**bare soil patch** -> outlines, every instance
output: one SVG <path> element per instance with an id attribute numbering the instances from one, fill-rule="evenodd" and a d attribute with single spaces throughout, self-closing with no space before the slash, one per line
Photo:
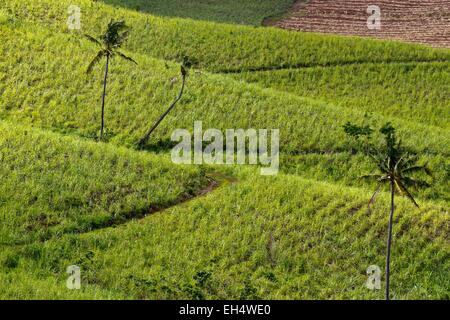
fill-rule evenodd
<path id="1" fill-rule="evenodd" d="M 323 0 L 296 1 L 287 18 L 277 21 L 267 21 L 268 24 L 288 29 L 311 32 L 330 33 L 345 35 L 353 35 L 420 43 L 427 44 L 437 47 L 450 47 L 450 0 L 341 0 L 337 1 Z M 378 5 L 381 10 L 381 30 L 372 30 L 367 27 L 367 21 L 370 15 L 367 11 L 369 5 Z"/>

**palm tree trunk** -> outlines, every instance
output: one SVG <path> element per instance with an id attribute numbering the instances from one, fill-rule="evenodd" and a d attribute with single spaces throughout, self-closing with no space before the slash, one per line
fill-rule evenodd
<path id="1" fill-rule="evenodd" d="M 170 106 L 162 115 L 158 120 L 149 130 L 145 135 L 139 142 L 139 146 L 143 146 L 148 140 L 150 136 L 163 120 L 175 106 L 181 99 L 184 91 L 185 85 L 186 77 L 187 76 L 183 75 L 182 80 L 182 86 L 180 91 L 176 99 L 175 100 Z"/>
<path id="2" fill-rule="evenodd" d="M 389 301 L 390 299 L 390 293 L 389 295 L 390 289 L 390 257 L 391 253 L 392 235 L 393 219 L 395 206 L 394 201 L 395 192 L 394 185 L 394 180 L 391 180 L 391 187 L 390 185 L 391 191 L 391 203 L 390 214 L 388 232 L 387 246 L 386 261 L 386 300 Z"/>
<path id="3" fill-rule="evenodd" d="M 106 92 L 107 84 L 107 80 L 109 65 L 109 59 L 110 57 L 108 53 L 106 56 L 106 63 L 104 79 L 103 87 L 102 104 L 101 117 L 101 121 L 100 140 L 101 140 L 103 136 L 104 128 L 104 124 L 105 104 Z"/>

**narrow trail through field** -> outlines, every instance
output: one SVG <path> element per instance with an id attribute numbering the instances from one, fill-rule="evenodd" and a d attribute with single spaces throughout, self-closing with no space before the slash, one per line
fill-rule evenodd
<path id="1" fill-rule="evenodd" d="M 174 207 L 189 203 L 189 202 L 205 196 L 226 185 L 236 183 L 237 181 L 234 177 L 230 176 L 217 172 L 211 172 L 207 174 L 209 183 L 201 189 L 196 191 L 193 195 L 185 196 L 181 197 L 170 204 L 165 206 L 153 206 L 143 212 L 122 216 L 118 219 L 113 219 L 107 224 L 93 230 L 89 230 L 89 232 L 110 227 L 113 227 L 127 223 L 134 220 L 139 220 L 158 213 L 161 213 Z"/>
<path id="2" fill-rule="evenodd" d="M 378 61 L 355 61 L 333 62 L 328 63 L 324 64 L 308 64 L 300 63 L 291 65 L 269 66 L 264 66 L 255 68 L 239 69 L 225 69 L 214 71 L 214 73 L 221 74 L 236 74 L 248 72 L 265 72 L 287 70 L 302 69 L 325 68 L 331 68 L 345 66 L 372 65 L 386 65 L 417 64 L 440 63 L 449 63 L 450 61 L 443 59 L 433 59 L 431 60 L 402 60 L 382 61 L 376 62 Z"/>
<path id="3" fill-rule="evenodd" d="M 192 195 L 185 195 L 168 204 L 161 206 L 152 206 L 141 211 L 135 212 L 125 213 L 117 217 L 114 217 L 106 223 L 93 227 L 87 230 L 82 230 L 70 232 L 70 234 L 80 235 L 87 234 L 100 230 L 117 227 L 128 223 L 134 221 L 142 220 L 155 214 L 162 213 L 175 207 L 183 205 L 212 193 L 217 190 L 227 185 L 234 184 L 238 182 L 237 178 L 218 172 L 209 172 L 207 175 L 209 183 L 199 190 L 198 190 Z M 22 242 L 24 243 L 4 244 L 0 243 L 0 249 L 4 247 L 7 248 L 20 248 L 31 244 L 27 242 Z M 43 243 L 57 239 L 59 237 L 51 237 L 33 241 L 33 243 Z M 62 235 L 69 234 L 67 233 L 63 233 Z"/>
<path id="4" fill-rule="evenodd" d="M 111 219 L 108 223 L 103 225 L 99 228 L 97 228 L 87 231 L 89 232 L 104 228 L 113 227 L 124 224 L 128 223 L 129 221 L 142 219 L 154 214 L 162 212 L 169 209 L 183 204 L 198 198 L 206 195 L 212 192 L 220 186 L 221 184 L 217 181 L 213 179 L 208 179 L 209 183 L 201 189 L 197 191 L 192 195 L 185 195 L 181 197 L 170 203 L 163 206 L 158 206 L 154 205 L 141 212 L 132 212 L 128 214 L 121 215 L 120 217 Z"/>
<path id="5" fill-rule="evenodd" d="M 141 220 L 158 213 L 162 213 L 175 207 L 183 205 L 212 193 L 216 190 L 226 185 L 236 183 L 238 179 L 218 172 L 210 172 L 206 174 L 209 183 L 201 189 L 196 191 L 193 195 L 185 195 L 166 205 L 162 206 L 152 206 L 140 212 L 132 212 L 121 215 L 108 221 L 108 223 L 102 225 L 85 231 L 75 232 L 79 235 L 109 228 L 113 228 L 122 225 L 124 225 L 132 221 Z"/>

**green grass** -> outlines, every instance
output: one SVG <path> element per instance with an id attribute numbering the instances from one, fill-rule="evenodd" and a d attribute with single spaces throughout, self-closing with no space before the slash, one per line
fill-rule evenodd
<path id="1" fill-rule="evenodd" d="M 236 74 L 235 78 L 268 87 L 306 97 L 310 97 L 340 106 L 359 110 L 369 113 L 377 113 L 449 129 L 450 105 L 450 94 L 447 88 L 450 81 L 450 61 L 443 63 L 368 64 L 322 68 L 313 68 L 246 73 Z"/>
<path id="2" fill-rule="evenodd" d="M 349 186 L 362 187 L 374 191 L 377 189 L 377 184 L 361 180 L 360 177 L 375 171 L 376 167 L 369 157 L 359 154 L 353 155 L 347 151 L 342 153 L 322 154 L 284 155 L 282 155 L 280 162 L 282 163 L 281 170 L 282 172 L 300 176 L 311 179 Z M 422 178 L 431 182 L 431 187 L 420 190 L 415 190 L 415 194 L 419 202 L 425 200 L 439 202 L 444 206 L 450 202 L 450 186 L 448 182 L 450 178 L 450 162 L 447 156 L 430 156 L 424 155 L 421 158 L 420 164 L 425 164 L 433 171 L 433 178 L 423 176 Z"/>
<path id="3" fill-rule="evenodd" d="M 279 128 L 281 133 L 281 149 L 286 153 L 339 151 L 348 150 L 348 141 L 342 128 L 345 123 L 357 119 L 366 119 L 377 125 L 391 120 L 399 129 L 404 138 L 405 145 L 416 151 L 425 151 L 435 154 L 449 154 L 450 138 L 448 130 L 401 119 L 386 117 L 375 113 L 370 115 L 363 111 L 334 105 L 244 83 L 225 76 L 206 73 L 200 74 L 193 72 L 188 82 L 186 96 L 155 134 L 154 141 L 168 141 L 174 128 L 186 128 L 192 130 L 194 120 L 202 120 L 205 128 L 215 128 L 223 130 L 230 128 Z M 95 68 L 93 75 L 85 76 L 86 64 L 96 53 L 94 46 L 81 38 L 59 34 L 35 27 L 31 32 L 25 23 L 21 26 L 3 26 L 0 31 L 3 40 L 0 53 L 8 58 L 0 66 L 1 117 L 22 123 L 67 133 L 74 133 L 86 137 L 95 137 L 99 131 L 102 67 Z M 112 142 L 129 146 L 137 142 L 147 128 L 163 111 L 175 97 L 179 83 L 172 88 L 169 80 L 178 75 L 178 66 L 153 59 L 141 54 L 130 54 L 139 62 L 138 66 L 118 60 L 112 62 L 107 100 L 106 123 Z"/>
<path id="4" fill-rule="evenodd" d="M 382 291 L 370 291 L 364 286 L 368 265 L 383 265 L 388 196 L 383 196 L 370 214 L 365 207 L 369 193 L 347 188 L 281 175 L 275 178 L 262 178 L 248 170 L 239 174 L 239 183 L 225 185 L 215 193 L 151 217 L 112 229 L 105 229 L 78 236 L 66 236 L 59 240 L 26 246 L 17 251 L 8 253 L 8 257 L 18 262 L 1 277 L 12 281 L 3 286 L 3 296 L 10 298 L 52 298 L 47 294 L 29 292 L 30 282 L 57 292 L 57 297 L 106 298 L 113 296 L 132 299 L 329 299 L 382 299 Z M 426 203 L 419 211 L 405 200 L 399 200 L 394 231 L 392 290 L 394 299 L 448 299 L 448 275 L 450 249 L 448 241 L 448 213 L 441 207 Z M 82 272 L 83 289 L 75 294 L 64 288 L 66 267 L 73 264 L 80 265 Z"/>
<path id="5" fill-rule="evenodd" d="M 218 72 L 299 66 L 329 65 L 370 62 L 429 61 L 450 59 L 450 49 L 432 49 L 426 46 L 351 37 L 327 36 L 308 33 L 291 32 L 272 28 L 259 28 L 244 26 L 224 25 L 210 22 L 187 20 L 177 18 L 173 19 L 161 18 L 120 8 L 115 8 L 87 0 L 80 0 L 76 3 L 82 10 L 82 32 L 95 35 L 101 33 L 110 19 L 124 18 L 133 29 L 128 46 L 129 50 L 141 52 L 160 59 L 173 60 L 187 55 L 199 62 L 199 67 Z M 36 1 L 14 0 L 4 0 L 0 5 L 7 13 L 18 18 L 48 26 L 57 31 L 69 33 L 66 22 L 68 18 L 67 8 L 73 3 L 69 0 L 40 0 Z"/>
<path id="6" fill-rule="evenodd" d="M 374 168 L 366 157 L 350 152 L 352 142 L 345 136 L 342 125 L 349 121 L 369 124 L 373 127 L 392 121 L 408 149 L 421 153 L 421 163 L 429 163 L 435 174 L 433 187 L 416 193 L 420 210 L 399 196 L 396 201 L 392 271 L 392 298 L 397 299 L 448 299 L 450 261 L 449 174 L 448 78 L 450 51 L 394 42 L 290 32 L 269 28 L 230 25 L 189 19 L 158 17 L 135 11 L 137 4 L 143 10 L 169 10 L 175 1 L 147 2 L 157 7 L 145 7 L 137 1 L 115 1 L 117 7 L 85 0 L 76 1 L 82 7 L 82 32 L 69 32 L 66 27 L 68 0 L 3 0 L 0 4 L 0 112 L 0 220 L 0 299 L 341 299 L 383 299 L 383 292 L 365 288 L 367 266 L 376 264 L 383 270 L 389 199 L 387 193 L 382 192 L 371 212 L 366 205 L 376 186 L 356 179 Z M 261 177 L 257 168 L 176 166 L 170 162 L 170 135 L 175 128 L 192 129 L 193 121 L 202 120 L 204 128 L 279 128 L 281 133 L 281 174 L 276 177 Z M 138 61 L 138 66 L 114 59 L 111 65 L 106 108 L 107 140 L 103 143 L 95 142 L 99 129 L 103 66 L 96 67 L 92 75 L 84 74 L 97 49 L 79 33 L 99 34 L 110 18 L 123 18 L 134 28 L 124 51 Z M 177 95 L 179 66 L 173 62 L 186 54 L 199 61 L 188 80 L 185 96 L 157 131 L 148 150 L 135 151 L 136 141 Z M 224 21 L 231 7 L 221 4 L 222 11 L 189 9 L 184 12 L 197 19 Z M 82 268 L 82 290 L 66 290 L 66 267 L 76 264 Z M 191 201 L 181 203 L 209 185 L 211 178 L 221 181 L 221 187 Z M 257 11 L 249 13 L 242 9 L 233 19 L 243 19 L 260 19 Z M 157 207 L 166 209 L 144 218 Z M 246 1 L 238 4 L 251 7 L 255 2 Z"/>
<path id="7" fill-rule="evenodd" d="M 213 21 L 222 23 L 245 24 L 260 26 L 266 17 L 283 15 L 293 3 L 295 0 L 246 0 L 244 1 L 234 0 L 152 0 L 102 0 L 105 4 L 119 6 L 143 12 L 147 12 L 157 16 L 176 17 Z"/>
<path id="8" fill-rule="evenodd" d="M 44 240 L 67 233 L 79 233 L 126 221 L 131 218 L 149 214 L 152 209 L 166 207 L 191 196 L 208 183 L 199 167 L 178 167 L 162 156 L 156 156 L 98 143 L 91 142 L 28 129 L 23 127 L 0 123 L 0 157 L 2 164 L 0 171 L 0 217 L 1 221 L 0 234 L 0 245 L 12 245 Z"/>

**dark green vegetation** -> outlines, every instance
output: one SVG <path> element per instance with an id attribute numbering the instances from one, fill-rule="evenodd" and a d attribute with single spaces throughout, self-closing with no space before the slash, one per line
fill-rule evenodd
<path id="1" fill-rule="evenodd" d="M 88 0 L 78 0 L 82 10 L 82 32 L 69 31 L 66 27 L 68 0 L 3 0 L 0 4 L 0 66 L 0 145 L 2 186 L 0 200 L 2 248 L 0 255 L 0 298 L 268 298 L 333 298 L 370 299 L 383 298 L 383 293 L 365 288 L 367 266 L 384 264 L 389 197 L 384 188 L 371 212 L 366 205 L 377 184 L 366 184 L 356 178 L 374 169 L 369 158 L 353 149 L 341 126 L 350 121 L 377 127 L 392 121 L 408 151 L 420 153 L 419 165 L 427 163 L 434 173 L 433 187 L 415 193 L 420 210 L 403 198 L 397 199 L 393 230 L 391 299 L 448 299 L 450 262 L 449 171 L 448 78 L 450 51 L 392 42 L 288 32 L 274 29 L 227 25 L 191 20 L 161 18 Z M 279 128 L 281 133 L 281 174 L 276 177 L 261 177 L 253 167 L 180 167 L 170 163 L 168 142 L 174 128 L 192 129 L 193 120 L 202 120 L 205 128 Z M 96 143 L 104 68 L 97 66 L 88 78 L 85 73 L 87 64 L 98 51 L 82 34 L 98 35 L 110 20 L 124 19 L 133 29 L 122 51 L 137 60 L 138 66 L 116 59 L 108 86 L 106 122 L 109 133 L 104 143 Z M 186 55 L 199 62 L 188 78 L 183 98 L 152 135 L 147 150 L 136 151 L 138 141 L 173 101 L 180 89 L 179 62 Z M 80 265 L 82 272 L 82 290 L 68 290 L 65 286 L 68 265 Z M 206 190 L 208 194 L 185 203 L 178 203 Z M 205 174 L 221 183 L 214 191 Z M 146 217 L 157 208 L 168 209 Z M 374 140 L 383 136 L 374 132 Z"/>
<path id="2" fill-rule="evenodd" d="M 187 76 L 188 78 L 189 71 L 193 64 L 190 62 L 188 57 L 184 57 L 180 69 L 181 82 L 182 82 L 180 90 L 177 96 L 166 111 L 165 111 L 145 134 L 139 142 L 138 147 L 144 147 L 148 143 L 151 136 L 154 131 L 158 128 L 161 123 L 167 116 L 175 107 L 182 98 L 186 84 Z"/>
<path id="3" fill-rule="evenodd" d="M 0 122 L 0 157 L 2 164 L 0 171 L 1 184 L 0 189 L 1 218 L 0 237 L 0 246 L 22 244 L 34 241 L 42 241 L 68 233 L 84 232 L 123 222 L 128 219 L 149 214 L 154 210 L 167 207 L 194 196 L 196 192 L 209 184 L 203 173 L 198 167 L 176 167 L 166 157 L 153 155 L 107 145 L 16 126 Z"/>
<path id="4" fill-rule="evenodd" d="M 200 20 L 205 20 L 226 23 L 246 24 L 258 26 L 262 24 L 263 20 L 268 17 L 276 17 L 284 14 L 289 7 L 293 4 L 295 0 L 247 0 L 243 1 L 235 0 L 100 0 L 107 4 L 123 7 L 160 16 L 188 18 Z"/>

